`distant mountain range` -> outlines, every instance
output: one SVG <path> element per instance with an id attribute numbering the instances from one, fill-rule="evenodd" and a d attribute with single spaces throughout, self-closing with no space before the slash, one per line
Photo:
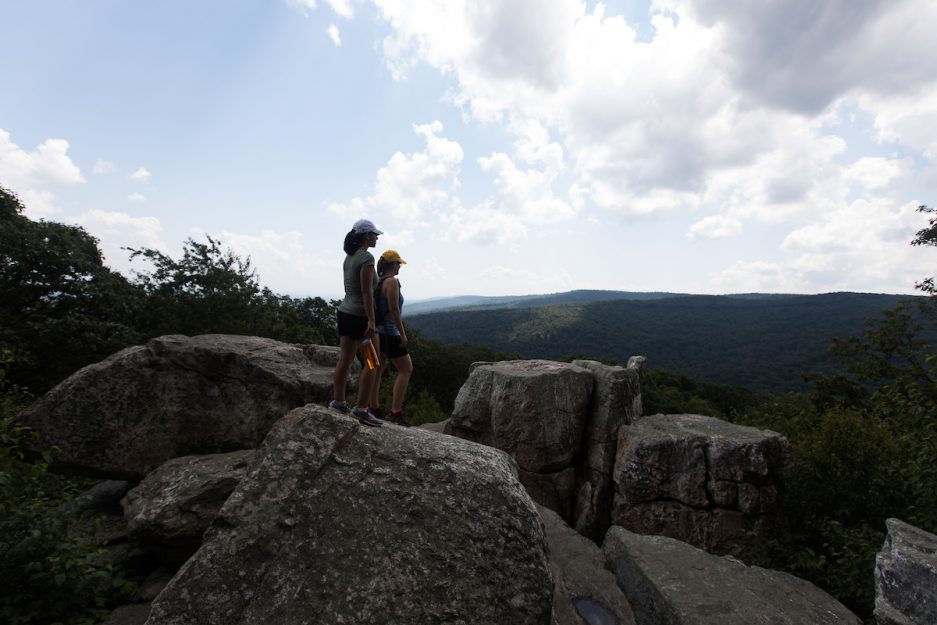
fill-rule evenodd
<path id="1" fill-rule="evenodd" d="M 562 293 L 513 296 L 482 296 L 470 295 L 434 298 L 407 304 L 407 315 L 412 315 L 445 310 L 470 308 L 475 309 L 538 306 L 548 304 L 590 302 L 599 301 L 629 299 L 641 300 L 674 297 L 681 294 L 658 292 L 632 292 L 597 290 L 576 290 Z"/>
<path id="2" fill-rule="evenodd" d="M 473 343 L 525 358 L 560 358 L 571 355 L 613 359 L 624 364 L 631 355 L 646 355 L 650 367 L 677 372 L 698 380 L 775 391 L 804 390 L 801 373 L 831 371 L 836 363 L 826 352 L 831 340 L 862 334 L 865 321 L 915 296 L 853 293 L 834 293 L 819 295 L 780 295 L 755 293 L 715 296 L 665 293 L 580 290 L 557 294 L 508 297 L 465 296 L 407 303 L 404 312 L 409 325 L 420 330 L 425 337 L 447 343 Z"/>

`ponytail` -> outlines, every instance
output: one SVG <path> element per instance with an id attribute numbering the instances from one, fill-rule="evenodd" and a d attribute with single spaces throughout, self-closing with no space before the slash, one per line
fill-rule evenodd
<path id="1" fill-rule="evenodd" d="M 343 247 L 344 250 L 347 255 L 351 255 L 355 253 L 361 245 L 363 235 L 354 233 L 354 230 L 349 231 L 344 240 Z"/>

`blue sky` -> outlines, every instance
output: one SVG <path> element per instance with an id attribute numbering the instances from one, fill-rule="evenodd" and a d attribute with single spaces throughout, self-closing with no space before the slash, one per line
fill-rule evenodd
<path id="1" fill-rule="evenodd" d="M 385 230 L 376 251 L 394 247 L 409 261 L 400 276 L 407 297 L 546 293 L 580 288 L 701 293 L 862 291 L 910 294 L 916 281 L 934 274 L 934 252 L 907 244 L 926 220 L 913 209 L 937 198 L 937 57 L 931 52 L 937 4 L 930 0 L 769 0 L 747 3 L 725 0 L 580 1 L 500 0 L 276 0 L 128 2 L 124 0 L 1 0 L 0 184 L 18 193 L 31 217 L 80 224 L 100 240 L 108 265 L 129 274 L 135 267 L 122 247 L 152 247 L 177 255 L 185 238 L 210 235 L 252 261 L 262 284 L 287 295 L 341 296 L 342 238 L 356 219 L 367 216 Z"/>

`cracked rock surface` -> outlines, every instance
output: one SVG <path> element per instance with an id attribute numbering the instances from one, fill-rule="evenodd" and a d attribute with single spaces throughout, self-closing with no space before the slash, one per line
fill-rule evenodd
<path id="1" fill-rule="evenodd" d="M 776 512 L 782 470 L 793 461 L 793 450 L 786 438 L 775 432 L 731 424 L 711 417 L 684 414 L 647 416 L 620 428 L 616 463 L 613 473 L 615 489 L 612 523 L 638 533 L 666 535 L 714 553 L 733 553 L 745 534 L 758 519 L 769 521 Z"/>
<path id="2" fill-rule="evenodd" d="M 518 481 L 514 463 L 502 451 L 415 428 L 369 428 L 317 405 L 306 405 L 277 422 L 259 450 L 259 456 L 205 533 L 203 544 L 154 602 L 148 625 L 257 623 L 428 624 L 487 624 L 546 625 L 550 620 L 553 582 L 547 559 L 544 529 L 535 506 Z"/>

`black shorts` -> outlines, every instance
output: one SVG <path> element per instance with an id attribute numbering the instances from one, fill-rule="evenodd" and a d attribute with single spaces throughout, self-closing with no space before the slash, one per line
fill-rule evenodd
<path id="1" fill-rule="evenodd" d="M 363 339 L 368 326 L 368 321 L 367 317 L 346 313 L 339 310 L 337 314 L 339 336 L 347 336 L 353 339 L 358 340 Z"/>
<path id="2" fill-rule="evenodd" d="M 380 339 L 381 353 L 392 359 L 408 355 L 408 349 L 401 344 L 401 337 L 392 335 L 381 334 Z"/>

